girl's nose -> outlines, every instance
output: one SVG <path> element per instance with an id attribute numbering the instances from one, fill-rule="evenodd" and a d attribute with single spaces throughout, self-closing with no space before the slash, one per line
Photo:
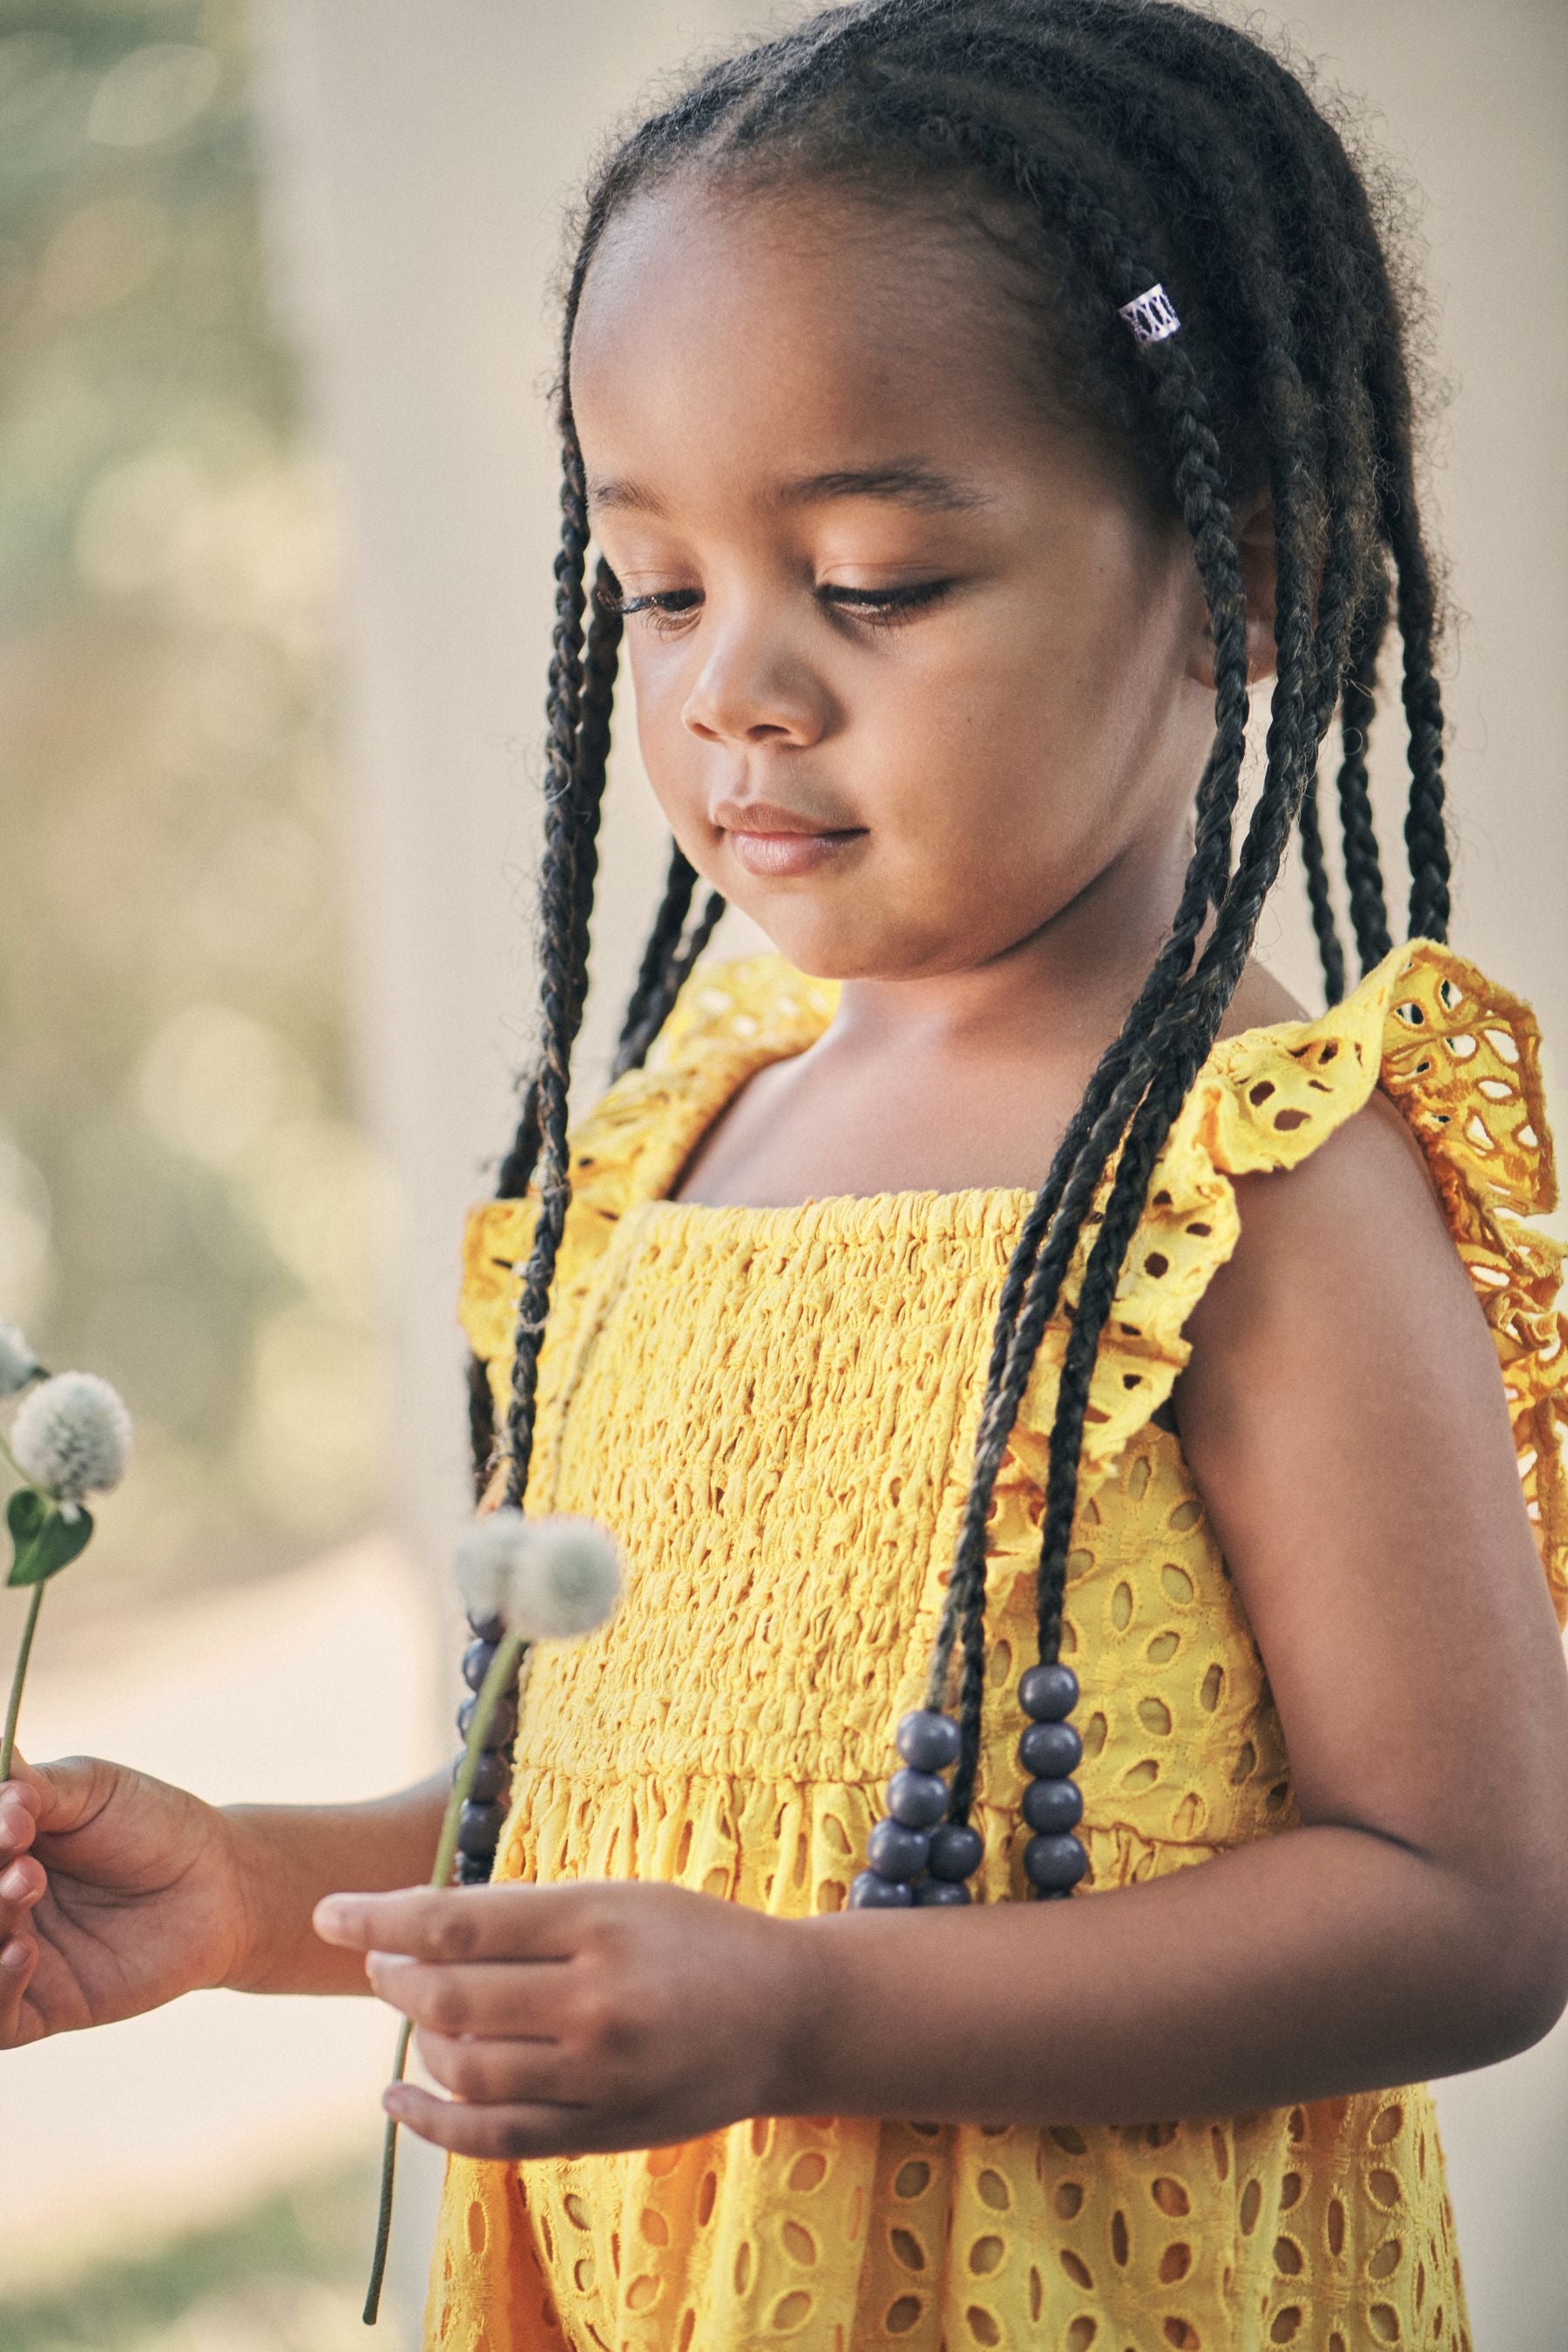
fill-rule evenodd
<path id="1" fill-rule="evenodd" d="M 820 739 L 828 722 L 826 688 L 774 638 L 749 631 L 733 633 L 711 647 L 680 710 L 684 726 L 703 740 L 754 744 L 772 741 L 783 746 L 809 746 Z"/>

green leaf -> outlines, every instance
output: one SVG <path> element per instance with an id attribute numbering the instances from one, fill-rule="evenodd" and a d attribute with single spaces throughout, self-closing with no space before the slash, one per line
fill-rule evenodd
<path id="1" fill-rule="evenodd" d="M 12 1496 L 6 1514 L 15 1546 L 15 1559 L 6 1583 L 13 1588 L 43 1583 L 83 1552 L 93 1532 L 93 1519 L 86 1507 L 77 1507 L 74 1517 L 68 1519 L 58 1507 L 52 1507 L 35 1489 L 23 1489 Z"/>
<path id="2" fill-rule="evenodd" d="M 37 1535 L 47 1513 L 47 1500 L 36 1487 L 23 1486 L 11 1496 L 6 1509 L 7 1525 L 16 1544 L 30 1543 Z"/>

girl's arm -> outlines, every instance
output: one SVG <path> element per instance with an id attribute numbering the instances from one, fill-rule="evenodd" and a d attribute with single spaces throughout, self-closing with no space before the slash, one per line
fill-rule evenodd
<path id="1" fill-rule="evenodd" d="M 391 1889 L 427 1879 L 433 1865 L 451 1775 L 444 1767 L 424 1781 L 383 1799 L 336 1807 L 231 1805 L 221 1810 L 234 1839 L 248 1926 L 238 1963 L 227 1979 L 230 1989 L 260 1992 L 321 1993 L 366 1990 L 363 1969 L 345 1964 L 345 1956 L 322 1943 L 310 1923 L 313 1908 L 321 1896 L 352 1877 L 357 1884 Z"/>
<path id="2" fill-rule="evenodd" d="M 389 2101 L 427 2137 L 483 2155 L 658 2144 L 756 2113 L 852 2114 L 981 2122 L 1137 2121 L 1254 2109 L 1448 2074 L 1505 2056 L 1542 2035 L 1568 1998 L 1568 1676 L 1522 1497 L 1495 1348 L 1415 1143 L 1397 1111 L 1379 1095 L 1298 1168 L 1240 1180 L 1241 1241 L 1190 1320 L 1193 1356 L 1175 1394 L 1184 1451 L 1253 1625 L 1284 1727 L 1302 1825 L 1142 1885 L 1054 1904 L 997 1904 L 944 1912 L 861 1911 L 784 1922 L 676 1888 L 622 1884 L 342 1898 L 322 1913 L 322 1930 L 374 1956 L 372 1981 L 420 2021 L 419 2049 L 437 2079 L 472 2105 L 450 2105 L 407 2086 Z"/>
<path id="3" fill-rule="evenodd" d="M 353 1993 L 366 1990 L 363 1965 L 321 1942 L 310 1927 L 311 1907 L 321 1894 L 345 1881 L 388 1888 L 429 1875 L 446 1794 L 445 1774 L 374 1802 L 332 1807 L 214 1807 L 187 1791 L 121 1765 L 87 1757 L 33 1766 L 17 1757 L 12 1780 L 0 1787 L 0 2049 L 141 2013 L 192 1990 L 224 1985 L 252 1990 Z"/>
<path id="4" fill-rule="evenodd" d="M 1568 1675 L 1522 1496 L 1495 1348 L 1408 1127 L 1376 1093 L 1366 1108 L 1296 1169 L 1239 1180 L 1242 1240 L 1188 1323 L 1194 1353 L 1174 1396 L 1184 1450 L 1253 1626 L 1285 1733 L 1302 1827 L 1111 1897 L 987 1909 L 963 1917 L 951 1952 L 934 1938 L 920 1974 L 942 2020 L 920 2071 L 931 2114 L 1119 2121 L 1264 2106 L 1452 2073 L 1506 2056 L 1544 2034 L 1568 2000 Z M 863 1944 L 821 1920 L 834 2015 L 825 2089 L 863 2113 L 893 2059 L 885 2011 L 897 1961 L 879 1914 Z M 976 2059 L 996 2106 L 973 2103 Z"/>

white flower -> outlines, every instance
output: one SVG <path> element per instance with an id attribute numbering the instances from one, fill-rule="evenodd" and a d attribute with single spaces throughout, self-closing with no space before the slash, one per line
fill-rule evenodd
<path id="1" fill-rule="evenodd" d="M 522 1564 L 528 1549 L 529 1528 L 522 1513 L 513 1507 L 501 1507 L 479 1518 L 466 1528 L 455 1550 L 455 1572 L 465 1606 L 477 1624 L 497 1616 L 509 1626 L 514 1622 Z"/>
<path id="2" fill-rule="evenodd" d="M 0 1398 L 9 1397 L 26 1387 L 37 1370 L 37 1360 L 29 1344 L 18 1327 L 10 1322 L 0 1322 Z"/>
<path id="3" fill-rule="evenodd" d="M 121 1397 L 109 1382 L 91 1373 L 68 1372 L 51 1377 L 31 1390 L 18 1408 L 10 1442 L 16 1463 L 27 1478 L 58 1500 L 74 1503 L 89 1492 L 109 1490 L 119 1484 L 125 1472 L 132 1442 L 132 1421 Z"/>
<path id="4" fill-rule="evenodd" d="M 608 1530 L 594 1519 L 563 1514 L 531 1520 L 513 1507 L 502 1507 L 474 1521 L 458 1543 L 455 1563 L 459 1590 L 475 1622 L 498 1617 L 509 1630 L 530 1640 L 574 1640 L 594 1630 L 616 1611 L 623 1588 L 619 1550 Z"/>
<path id="5" fill-rule="evenodd" d="M 590 1633 L 613 1615 L 622 1596 L 623 1581 L 620 1555 L 613 1536 L 600 1522 L 585 1517 L 555 1514 L 532 1523 L 517 1622 L 532 1640 L 574 1640 Z"/>

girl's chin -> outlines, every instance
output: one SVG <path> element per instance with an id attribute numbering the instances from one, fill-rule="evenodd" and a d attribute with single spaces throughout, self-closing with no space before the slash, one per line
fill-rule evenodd
<path id="1" fill-rule="evenodd" d="M 827 919 L 826 910 L 817 910 L 824 918 L 816 921 L 801 898 L 775 898 L 772 905 L 758 904 L 755 897 L 741 909 L 764 934 L 773 948 L 794 970 L 809 978 L 835 983 L 850 981 L 895 981 L 911 976 L 908 959 L 900 953 L 896 941 L 855 933 L 845 922 Z"/>

